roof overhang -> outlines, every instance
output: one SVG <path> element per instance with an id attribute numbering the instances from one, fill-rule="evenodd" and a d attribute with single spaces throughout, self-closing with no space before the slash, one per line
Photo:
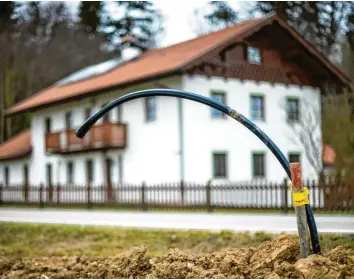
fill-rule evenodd
<path id="1" fill-rule="evenodd" d="M 137 77 L 118 82 L 115 84 L 108 84 L 90 88 L 75 92 L 75 87 L 72 91 L 70 96 L 65 96 L 61 98 L 53 98 L 49 100 L 40 101 L 27 107 L 22 105 L 46 91 L 46 89 L 17 104 L 5 112 L 5 116 L 13 116 L 21 113 L 30 112 L 51 106 L 65 103 L 70 101 L 74 101 L 115 90 L 122 89 L 132 86 L 141 84 L 150 81 L 190 71 L 194 67 L 202 63 L 209 57 L 216 54 L 232 43 L 242 42 L 248 37 L 259 31 L 264 27 L 273 23 L 277 23 L 292 36 L 307 50 L 309 54 L 317 60 L 344 85 L 349 86 L 351 82 L 349 77 L 332 63 L 313 46 L 308 42 L 283 20 L 278 16 L 273 13 L 263 18 L 250 21 L 237 31 L 237 29 L 213 45 L 204 49 L 192 57 L 187 58 L 183 61 L 169 68 Z M 156 50 L 163 52 L 163 55 L 168 56 L 167 49 Z M 205 36 L 213 36 L 219 32 L 224 32 L 222 30 Z M 191 40 L 181 44 L 190 44 Z M 92 83 L 97 82 L 97 80 L 92 80 Z M 194 40 L 200 40 L 198 38 Z M 49 90 L 54 87 L 50 87 Z M 125 63 L 129 64 L 130 62 Z"/>

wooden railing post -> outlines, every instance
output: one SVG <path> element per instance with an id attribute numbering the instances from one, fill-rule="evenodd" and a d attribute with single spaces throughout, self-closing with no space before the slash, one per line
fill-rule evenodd
<path id="1" fill-rule="evenodd" d="M 47 191 L 48 193 L 48 200 L 50 204 L 53 202 L 53 186 L 54 185 L 50 184 L 49 183 Z"/>
<path id="2" fill-rule="evenodd" d="M 184 206 L 184 181 L 181 181 L 180 186 L 181 203 L 182 206 Z"/>
<path id="3" fill-rule="evenodd" d="M 39 190 L 39 206 L 40 208 L 44 208 L 43 195 L 43 184 L 41 184 Z"/>
<path id="4" fill-rule="evenodd" d="M 211 180 L 209 180 L 206 185 L 206 204 L 207 210 L 208 212 L 212 212 L 211 199 Z"/>
<path id="5" fill-rule="evenodd" d="M 88 209 L 92 209 L 91 194 L 91 183 L 88 183 L 87 188 L 87 205 Z"/>
<path id="6" fill-rule="evenodd" d="M 288 212 L 288 181 L 285 177 L 283 184 L 283 211 L 286 215 Z"/>
<path id="7" fill-rule="evenodd" d="M 146 197 L 145 196 L 146 184 L 147 183 L 143 182 L 141 188 L 141 203 L 142 211 L 147 211 Z"/>
<path id="8" fill-rule="evenodd" d="M 0 183 L 0 206 L 3 202 L 3 188 L 4 188 L 2 183 Z"/>
<path id="9" fill-rule="evenodd" d="M 60 202 L 60 184 L 58 184 L 57 187 L 57 204 L 61 203 Z"/>
<path id="10" fill-rule="evenodd" d="M 23 195 L 25 203 L 28 203 L 28 195 L 29 187 L 27 183 L 26 182 L 23 186 Z"/>
<path id="11" fill-rule="evenodd" d="M 295 211 L 296 213 L 298 230 L 300 241 L 300 256 L 305 259 L 310 253 L 309 237 L 307 219 L 305 205 L 295 206 Z M 293 193 L 303 192 L 302 175 L 300 163 L 292 163 L 290 164 L 292 183 L 292 189 Z"/>

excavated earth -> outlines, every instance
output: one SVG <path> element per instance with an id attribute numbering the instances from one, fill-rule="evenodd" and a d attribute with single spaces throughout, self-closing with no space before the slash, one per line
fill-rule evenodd
<path id="1" fill-rule="evenodd" d="M 9 259 L 0 255 L 0 278 L 54 279 L 61 278 L 69 279 L 74 278 L 120 278 L 135 279 L 139 278 L 152 279 L 190 279 L 194 278 L 237 279 L 281 279 L 285 278 L 294 279 L 300 278 L 311 279 L 354 279 L 354 249 L 346 249 L 338 247 L 324 255 L 312 255 L 305 259 L 299 259 L 299 248 L 298 241 L 291 235 L 283 234 L 271 241 L 265 242 L 256 248 L 244 248 L 227 250 L 210 254 L 188 254 L 176 249 L 171 249 L 167 255 L 156 257 L 147 255 L 146 246 L 135 247 L 131 251 L 112 257 L 87 257 L 83 256 L 18 259 Z"/>

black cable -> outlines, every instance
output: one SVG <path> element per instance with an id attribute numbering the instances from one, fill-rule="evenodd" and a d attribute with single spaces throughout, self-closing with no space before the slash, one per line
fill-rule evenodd
<path id="1" fill-rule="evenodd" d="M 224 113 L 235 119 L 246 127 L 252 132 L 271 150 L 282 166 L 291 180 L 290 164 L 289 163 L 283 154 L 273 141 L 260 129 L 252 122 L 241 114 L 224 104 L 206 97 L 193 93 L 180 90 L 170 89 L 151 89 L 147 90 L 143 90 L 130 93 L 116 99 L 102 108 L 102 109 L 85 121 L 84 123 L 76 132 L 77 137 L 83 138 L 90 128 L 105 114 L 115 107 L 124 103 L 138 98 L 156 96 L 161 96 L 178 97 L 198 102 L 207 105 Z M 310 232 L 313 251 L 316 254 L 320 252 L 320 247 L 317 229 L 312 210 L 310 205 L 306 205 L 307 220 Z"/>

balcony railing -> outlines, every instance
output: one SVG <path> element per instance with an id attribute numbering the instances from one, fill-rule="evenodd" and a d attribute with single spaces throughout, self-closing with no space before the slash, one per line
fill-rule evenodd
<path id="1" fill-rule="evenodd" d="M 70 153 L 75 152 L 96 150 L 114 148 L 124 148 L 126 144 L 126 129 L 127 125 L 122 123 L 117 123 L 105 122 L 105 123 L 98 125 L 93 126 L 91 129 L 83 139 L 80 139 L 76 137 L 74 129 L 70 129 L 65 131 L 53 133 L 46 133 L 46 151 L 53 153 Z"/>

